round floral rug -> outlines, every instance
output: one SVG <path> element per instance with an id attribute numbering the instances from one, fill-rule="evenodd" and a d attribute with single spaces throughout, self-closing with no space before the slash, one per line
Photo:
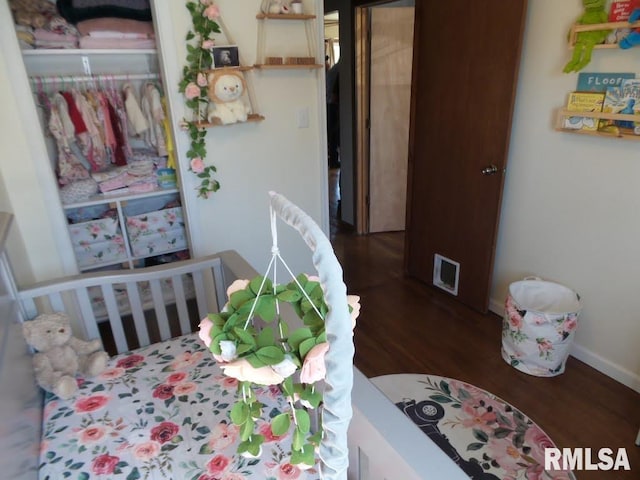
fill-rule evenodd
<path id="1" fill-rule="evenodd" d="M 461 381 L 439 376 L 420 374 L 396 374 L 371 378 L 372 382 L 389 398 L 444 451 L 451 457 L 470 478 L 486 480 L 575 480 L 574 473 L 565 471 L 549 471 L 544 469 L 544 450 L 556 447 L 547 434 L 535 423 L 512 405 L 484 390 Z"/>

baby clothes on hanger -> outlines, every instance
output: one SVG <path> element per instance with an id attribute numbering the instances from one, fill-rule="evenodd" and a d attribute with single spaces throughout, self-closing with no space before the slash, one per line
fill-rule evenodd
<path id="1" fill-rule="evenodd" d="M 162 105 L 160 92 L 156 85 L 150 81 L 142 85 L 142 111 L 150 127 L 145 132 L 144 138 L 147 144 L 155 148 L 160 156 L 166 156 L 167 152 L 163 126 L 164 112 Z"/>
<path id="2" fill-rule="evenodd" d="M 134 88 L 130 83 L 126 83 L 122 89 L 124 96 L 124 103 L 128 121 L 130 136 L 138 136 L 145 132 L 149 127 L 147 120 L 140 108 L 140 106 L 135 94 Z"/>

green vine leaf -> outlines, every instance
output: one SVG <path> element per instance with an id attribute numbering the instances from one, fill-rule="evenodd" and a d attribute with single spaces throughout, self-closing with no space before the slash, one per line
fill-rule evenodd
<path id="1" fill-rule="evenodd" d="M 273 418 L 271 425 L 271 429 L 273 434 L 277 436 L 281 436 L 285 434 L 289 430 L 291 422 L 290 414 L 286 413 L 283 413 Z"/>

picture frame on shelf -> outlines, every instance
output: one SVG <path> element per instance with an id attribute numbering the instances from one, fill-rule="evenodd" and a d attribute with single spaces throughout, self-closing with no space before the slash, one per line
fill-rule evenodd
<path id="1" fill-rule="evenodd" d="M 222 46 L 215 46 L 211 48 L 212 66 L 215 69 L 219 68 L 238 67 L 240 66 L 238 46 L 236 45 L 226 45 Z"/>

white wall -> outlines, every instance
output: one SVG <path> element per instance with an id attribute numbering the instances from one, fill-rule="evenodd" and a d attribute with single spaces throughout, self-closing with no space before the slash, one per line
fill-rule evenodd
<path id="1" fill-rule="evenodd" d="M 245 74 L 254 90 L 256 102 L 253 109 L 266 117 L 263 122 L 213 128 L 207 134 L 208 160 L 216 165 L 221 189 L 208 200 L 189 198 L 189 214 L 194 232 L 194 251 L 199 255 L 232 248 L 237 250 L 259 271 L 264 271 L 270 258 L 270 238 L 267 191 L 276 190 L 298 204 L 328 232 L 328 196 L 326 178 L 326 147 L 324 138 L 324 69 L 306 70 L 254 70 Z M 162 43 L 163 56 L 168 62 L 168 83 L 177 86 L 173 91 L 168 87 L 174 119 L 185 117 L 184 105 L 177 87 L 186 54 L 185 36 L 191 25 L 191 18 L 183 2 L 156 0 L 156 17 L 166 41 L 168 36 L 174 43 Z M 256 59 L 259 0 L 218 0 L 217 4 L 221 10 L 223 22 L 233 42 L 238 43 L 241 60 L 252 65 Z M 306 53 L 305 28 L 303 22 L 271 21 L 266 27 L 266 53 L 278 51 L 282 56 Z M 311 264 L 307 248 L 289 227 L 281 226 L 281 253 L 295 271 L 309 271 Z M 323 58 L 322 37 L 322 2 L 305 1 L 304 12 L 317 14 L 315 48 L 317 58 Z M 188 136 L 181 131 L 178 135 L 178 150 L 182 159 L 188 147 Z M 302 109 L 308 113 L 309 128 L 297 128 L 297 115 Z M 183 166 L 183 176 L 195 187 L 195 177 Z M 174 56 L 177 65 L 170 67 Z M 219 44 L 226 41 L 221 35 Z"/>
<path id="2" fill-rule="evenodd" d="M 536 275 L 565 284 L 581 294 L 584 304 L 575 341 L 574 355 L 635 389 L 640 390 L 640 224 L 640 145 L 637 141 L 603 138 L 557 132 L 552 128 L 555 109 L 564 105 L 567 93 L 575 88 L 577 75 L 561 73 L 571 54 L 566 42 L 567 30 L 582 11 L 580 0 L 530 0 L 499 234 L 492 295 L 494 309 L 501 309 L 509 283 L 528 275 Z M 594 50 L 592 61 L 583 71 L 614 72 L 623 71 L 640 72 L 640 50 L 616 50 Z"/>

